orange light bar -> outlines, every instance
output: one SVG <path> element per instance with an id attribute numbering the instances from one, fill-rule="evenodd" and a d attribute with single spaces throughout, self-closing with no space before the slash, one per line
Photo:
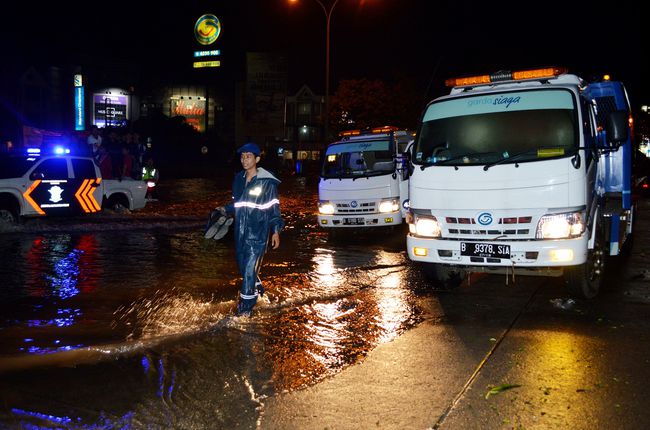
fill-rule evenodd
<path id="1" fill-rule="evenodd" d="M 479 85 L 498 82 L 520 80 L 547 78 L 555 77 L 564 74 L 568 72 L 567 68 L 555 67 L 546 68 L 523 70 L 511 72 L 507 71 L 502 71 L 487 75 L 482 75 L 460 78 L 453 78 L 445 80 L 445 85 L 449 87 Z"/>
<path id="2" fill-rule="evenodd" d="M 486 84 L 491 82 L 489 75 L 482 75 L 478 76 L 461 78 L 450 78 L 445 81 L 445 85 L 448 87 L 462 86 L 466 86 L 482 84 Z"/>
<path id="3" fill-rule="evenodd" d="M 371 133 L 388 133 L 392 131 L 398 131 L 399 129 L 398 127 L 392 126 L 381 126 L 383 127 L 379 127 L 373 128 L 371 129 Z"/>
<path id="4" fill-rule="evenodd" d="M 513 80 L 537 79 L 540 78 L 549 78 L 558 76 L 566 73 L 569 71 L 565 68 L 560 68 L 553 67 L 549 68 L 546 68 L 527 70 L 512 72 Z"/>
<path id="5" fill-rule="evenodd" d="M 41 183 L 41 180 L 35 180 L 35 181 L 23 194 L 23 195 L 25 199 L 32 207 L 34 209 L 41 215 L 45 215 L 45 213 L 40 207 L 30 196 L 31 192 Z"/>
<path id="6" fill-rule="evenodd" d="M 361 130 L 357 130 L 351 130 L 343 131 L 339 133 L 339 136 L 352 136 L 359 135 L 361 134 Z"/>

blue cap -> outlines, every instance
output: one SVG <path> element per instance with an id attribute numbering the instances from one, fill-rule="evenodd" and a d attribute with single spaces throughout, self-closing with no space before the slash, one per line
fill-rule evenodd
<path id="1" fill-rule="evenodd" d="M 248 152 L 252 153 L 257 156 L 260 156 L 261 152 L 260 149 L 257 144 L 253 143 L 247 143 L 237 149 L 237 153 L 241 153 Z"/>

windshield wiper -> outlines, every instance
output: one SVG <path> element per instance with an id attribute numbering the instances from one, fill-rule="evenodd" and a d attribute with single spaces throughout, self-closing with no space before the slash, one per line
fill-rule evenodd
<path id="1" fill-rule="evenodd" d="M 424 170 L 424 168 L 429 167 L 433 165 L 440 165 L 449 163 L 467 158 L 473 158 L 496 154 L 496 152 L 492 151 L 487 151 L 485 152 L 471 152 L 445 159 L 440 159 L 433 163 L 428 164 L 421 166 L 421 169 Z M 458 170 L 458 165 L 454 165 L 454 169 Z M 463 163 L 466 164 L 468 163 Z"/>
<path id="2" fill-rule="evenodd" d="M 549 153 L 541 156 L 547 156 L 547 157 L 563 155 L 565 154 L 565 148 L 559 147 L 539 147 L 526 150 L 512 155 L 505 155 L 500 159 L 492 163 L 486 164 L 483 168 L 484 171 L 487 171 L 490 167 L 510 161 L 514 161 L 523 157 L 527 155 L 536 154 L 536 157 L 540 157 L 540 151 L 545 150 L 556 150 L 558 153 Z M 519 167 L 517 163 L 515 163 L 515 167 Z"/>

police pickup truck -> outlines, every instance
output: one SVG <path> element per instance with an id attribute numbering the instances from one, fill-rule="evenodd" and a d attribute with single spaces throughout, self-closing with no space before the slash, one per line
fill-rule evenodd
<path id="1" fill-rule="evenodd" d="M 69 150 L 58 147 L 52 151 L 43 154 L 39 148 L 27 148 L 25 154 L 12 154 L 0 156 L 0 222 L 17 223 L 24 217 L 55 216 L 66 216 L 89 213 L 96 213 L 106 208 L 115 209 L 123 207 L 133 211 L 145 207 L 146 182 L 127 178 L 123 180 L 102 179 L 99 168 L 92 157 L 72 155 Z"/>

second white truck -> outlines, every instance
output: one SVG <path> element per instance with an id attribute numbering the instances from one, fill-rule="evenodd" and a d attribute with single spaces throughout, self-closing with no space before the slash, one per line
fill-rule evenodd
<path id="1" fill-rule="evenodd" d="M 395 127 L 380 127 L 368 131 L 354 130 L 341 133 L 341 140 L 328 145 L 324 156 L 318 189 L 319 200 L 318 209 L 318 225 L 331 232 L 352 228 L 391 227 L 402 225 L 406 209 L 404 205 L 408 191 L 407 147 L 413 138 L 413 134 L 406 130 L 399 130 Z"/>

